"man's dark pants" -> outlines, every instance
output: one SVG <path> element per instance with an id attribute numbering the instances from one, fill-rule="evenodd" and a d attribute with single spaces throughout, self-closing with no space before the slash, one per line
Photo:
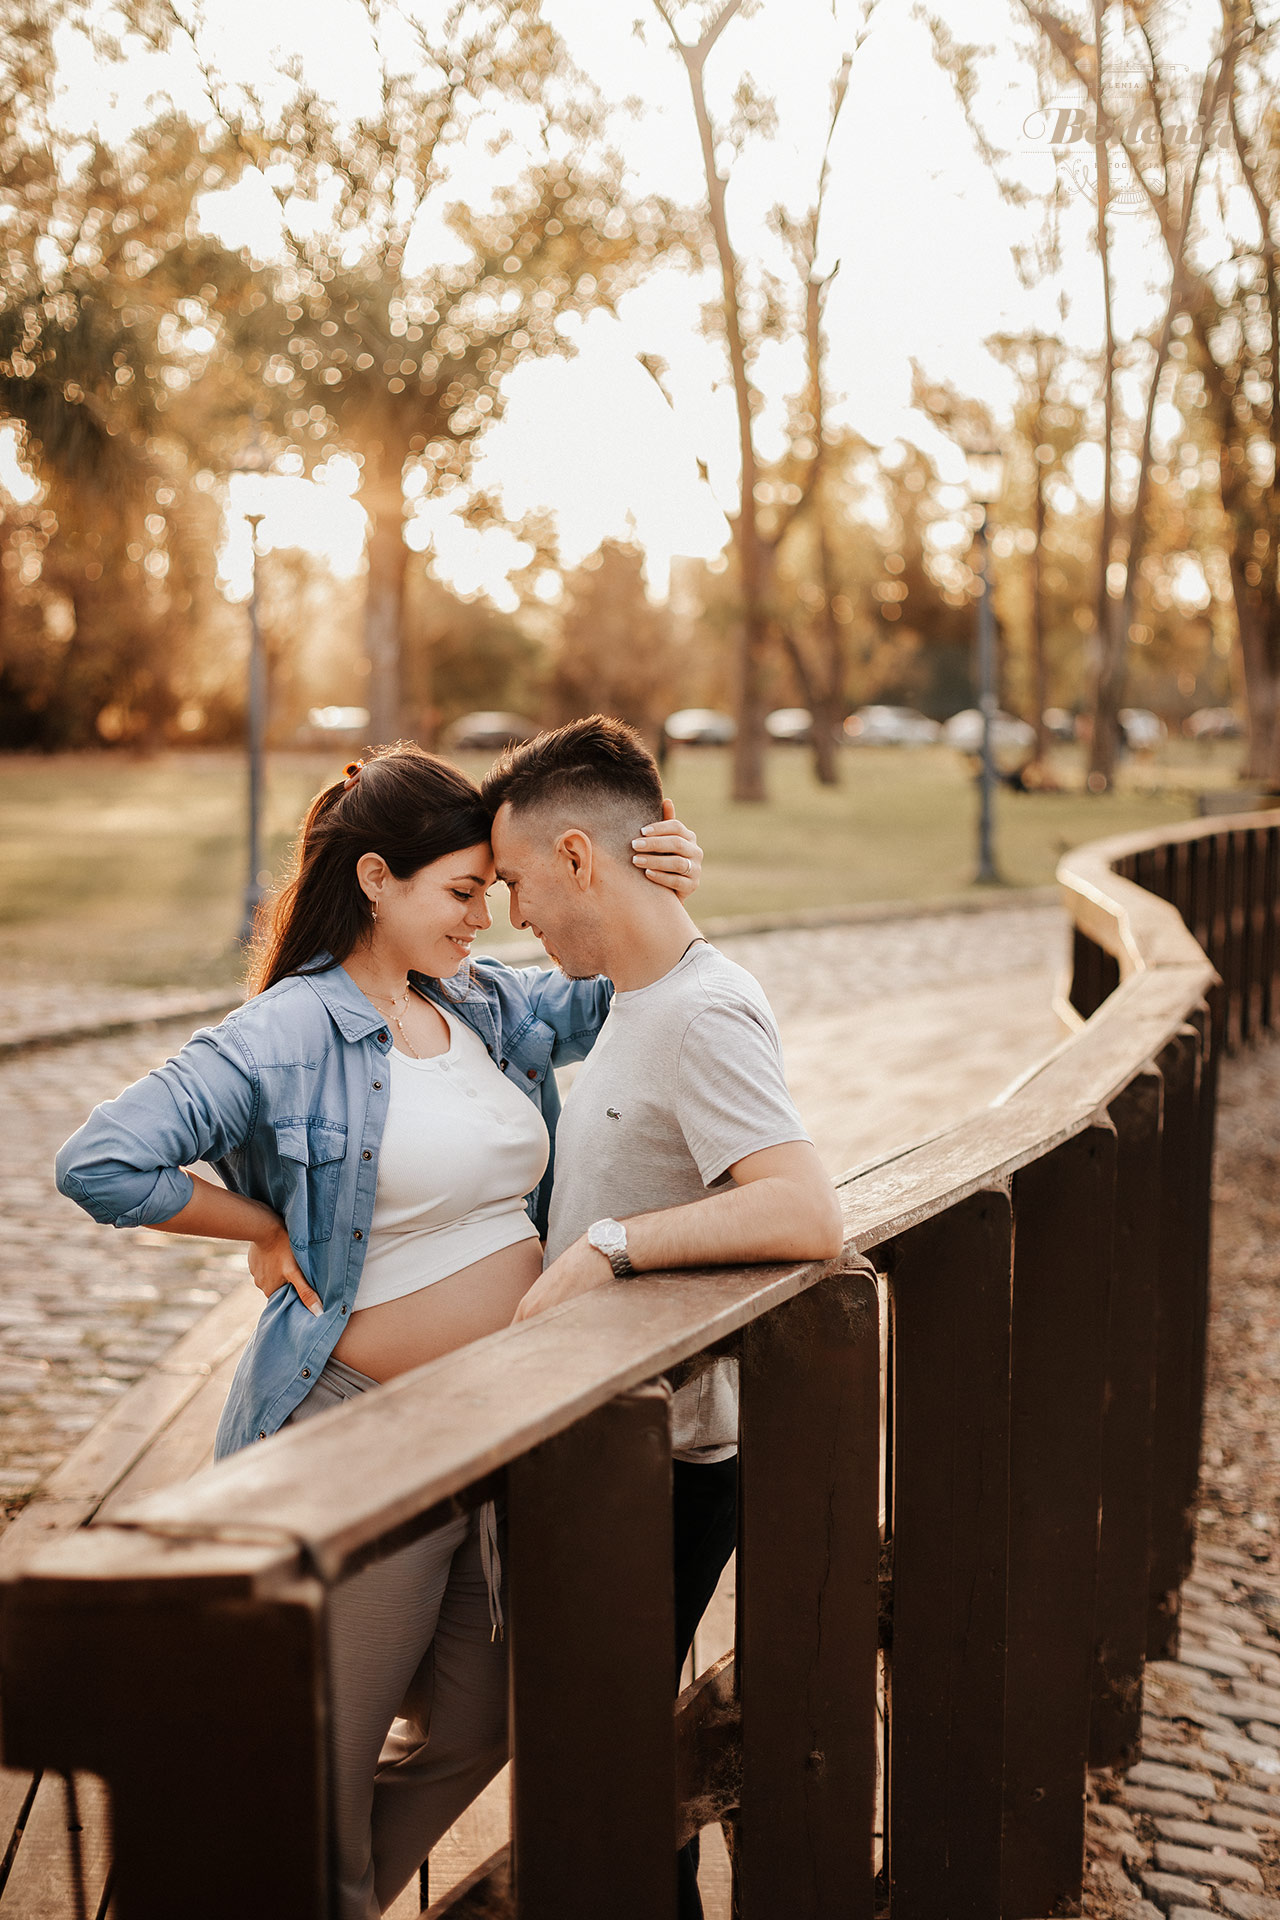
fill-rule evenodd
<path id="1" fill-rule="evenodd" d="M 676 1686 L 696 1629 L 735 1546 L 737 1519 L 737 1458 L 705 1465 L 673 1461 L 673 1520 L 676 1623 Z M 696 1835 L 678 1854 L 678 1920 L 702 1920 L 703 1911 L 697 1885 L 699 1842 Z"/>

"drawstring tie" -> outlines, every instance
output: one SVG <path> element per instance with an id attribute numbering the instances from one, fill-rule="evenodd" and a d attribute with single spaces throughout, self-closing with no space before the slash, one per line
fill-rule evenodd
<path id="1" fill-rule="evenodd" d="M 496 1507 L 494 1501 L 487 1501 L 478 1510 L 482 1567 L 486 1585 L 491 1622 L 491 1641 L 505 1638 L 504 1617 L 500 1594 L 502 1571 L 498 1542 Z"/>

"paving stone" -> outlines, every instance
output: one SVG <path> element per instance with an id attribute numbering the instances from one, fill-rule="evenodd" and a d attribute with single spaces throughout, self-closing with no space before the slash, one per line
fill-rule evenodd
<path id="1" fill-rule="evenodd" d="M 1205 1774 L 1178 1766 L 1145 1758 L 1128 1771 L 1126 1780 L 1136 1786 L 1183 1794 L 1193 1799 L 1212 1800 L 1216 1796 L 1212 1780 Z"/>
<path id="2" fill-rule="evenodd" d="M 1254 1718 L 1247 1722 L 1247 1731 L 1251 1739 L 1258 1745 L 1275 1748 L 1280 1747 L 1280 1725 Z"/>
<path id="3" fill-rule="evenodd" d="M 1199 1707 L 1188 1705 L 1180 1710 L 1179 1717 L 1184 1720 L 1200 1728 L 1221 1733 L 1234 1734 L 1237 1729 L 1231 1718 L 1223 1714 Z"/>
<path id="4" fill-rule="evenodd" d="M 1247 1832 L 1225 1829 L 1220 1831 L 1213 1825 L 1201 1822 L 1193 1822 L 1161 1817 L 1154 1822 L 1161 1838 L 1185 1845 L 1203 1847 L 1210 1850 L 1221 1847 L 1254 1858 L 1262 1856 L 1262 1848 L 1257 1838 Z"/>
<path id="5" fill-rule="evenodd" d="M 1268 1836 L 1280 1833 L 1280 1818 L 1252 1809 L 1219 1802 L 1209 1810 L 1208 1819 L 1213 1823 L 1232 1828 L 1245 1829 Z"/>
<path id="6" fill-rule="evenodd" d="M 1235 1699 L 1242 1703 L 1252 1702 L 1280 1714 L 1280 1690 L 1257 1681 L 1249 1680 L 1237 1680 L 1232 1683 L 1231 1692 Z M 1257 1715 L 1268 1719 L 1271 1713 Z"/>
<path id="7" fill-rule="evenodd" d="M 1202 1736 L 1204 1744 L 1219 1753 L 1242 1764 L 1253 1766 L 1265 1766 L 1269 1764 L 1268 1756 L 1272 1750 L 1268 1745 L 1257 1740 L 1244 1737 L 1243 1733 L 1220 1733 L 1214 1730 L 1206 1730 Z M 1249 1732 L 1253 1731 L 1252 1723 Z"/>
<path id="8" fill-rule="evenodd" d="M 1235 1883 L 1261 1889 L 1264 1883 L 1258 1869 L 1250 1862 L 1223 1852 L 1213 1852 L 1196 1847 L 1183 1846 L 1165 1842 L 1157 1842 L 1154 1850 L 1157 1869 L 1172 1873 L 1183 1873 L 1200 1881 Z"/>
<path id="9" fill-rule="evenodd" d="M 1090 1858 L 1132 1862 L 1145 1864 L 1150 1856 L 1147 1845 L 1133 1833 L 1128 1833 L 1118 1828 L 1091 1828 L 1086 1828 L 1087 1839 L 1086 1852 Z"/>
<path id="10" fill-rule="evenodd" d="M 1169 1909 L 1168 1920 L 1201 1920 L 1202 1910 L 1183 1906 L 1174 1906 Z"/>
<path id="11" fill-rule="evenodd" d="M 1213 1909 L 1213 1894 L 1209 1887 L 1180 1874 L 1147 1870 L 1141 1876 L 1142 1885 L 1168 1913 L 1176 1906 L 1199 1911 Z"/>
<path id="12" fill-rule="evenodd" d="M 1213 1596 L 1231 1596 L 1235 1590 L 1235 1583 L 1231 1575 L 1211 1566 L 1204 1565 L 1198 1556 L 1192 1572 L 1183 1584 L 1182 1593 L 1184 1600 L 1202 1590 Z"/>
<path id="13" fill-rule="evenodd" d="M 1219 1897 L 1227 1912 L 1241 1920 L 1280 1920 L 1280 1899 L 1246 1893 L 1232 1888 L 1222 1888 L 1219 1893 Z"/>
<path id="14" fill-rule="evenodd" d="M 1253 1787 L 1232 1782 L 1224 1785 L 1222 1792 L 1225 1802 L 1244 1808 L 1252 1809 L 1262 1813 L 1280 1816 L 1280 1782 L 1276 1782 L 1271 1790 Z"/>
<path id="15" fill-rule="evenodd" d="M 1133 1828 L 1132 1817 L 1124 1806 L 1111 1802 L 1090 1801 L 1087 1810 L 1086 1817 L 1103 1826 L 1115 1828 L 1131 1832 Z"/>
<path id="16" fill-rule="evenodd" d="M 1180 1746 L 1152 1741 L 1143 1743 L 1144 1759 L 1148 1757 L 1154 1762 L 1199 1769 L 1206 1773 L 1230 1777 L 1230 1767 L 1219 1754 L 1211 1752 L 1204 1747 L 1191 1744 Z"/>
<path id="17" fill-rule="evenodd" d="M 1125 1804 L 1135 1812 L 1148 1815 L 1165 1815 L 1176 1818 L 1197 1819 L 1203 1816 L 1202 1803 L 1183 1794 L 1149 1787 L 1127 1785 L 1123 1788 Z"/>
<path id="18" fill-rule="evenodd" d="M 1181 1667 L 1227 1677 L 1249 1678 L 1249 1668 L 1245 1661 L 1225 1652 L 1199 1647 L 1180 1645 L 1178 1663 Z"/>
<path id="19" fill-rule="evenodd" d="M 1204 1543 L 1196 1545 L 1196 1560 L 1208 1562 L 1215 1567 L 1223 1566 L 1253 1572 L 1253 1563 L 1244 1556 L 1235 1550 Z"/>

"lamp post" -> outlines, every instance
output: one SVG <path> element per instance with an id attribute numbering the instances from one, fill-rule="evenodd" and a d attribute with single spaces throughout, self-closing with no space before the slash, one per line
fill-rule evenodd
<path id="1" fill-rule="evenodd" d="M 239 937 L 243 944 L 251 940 L 262 893 L 260 882 L 263 767 L 268 689 L 266 659 L 259 617 L 257 571 L 259 526 L 265 516 L 261 502 L 261 480 L 270 468 L 270 457 L 256 430 L 232 463 L 233 482 L 238 478 L 241 513 L 250 530 L 251 549 L 248 612 L 250 635 L 247 694 L 247 750 L 248 772 L 247 871 L 242 919 Z"/>
<path id="2" fill-rule="evenodd" d="M 1005 456 L 999 448 L 981 447 L 966 450 L 971 498 L 980 506 L 981 514 L 977 537 L 981 592 L 978 604 L 978 667 L 979 701 L 982 723 L 977 885 L 1000 884 L 1001 878 L 996 867 L 993 846 L 993 796 L 995 781 L 993 730 L 997 708 L 996 685 L 996 635 L 991 593 L 988 523 L 988 507 L 1001 497 Z"/>

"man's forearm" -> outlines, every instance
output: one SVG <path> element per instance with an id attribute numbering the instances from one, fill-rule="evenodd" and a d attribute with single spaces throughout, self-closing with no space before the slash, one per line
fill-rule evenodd
<path id="1" fill-rule="evenodd" d="M 783 1178 L 766 1178 L 681 1206 L 632 1217 L 625 1221 L 630 1259 L 639 1271 L 778 1260 L 835 1258 L 844 1243 L 840 1206 L 829 1186 L 802 1184 Z"/>

